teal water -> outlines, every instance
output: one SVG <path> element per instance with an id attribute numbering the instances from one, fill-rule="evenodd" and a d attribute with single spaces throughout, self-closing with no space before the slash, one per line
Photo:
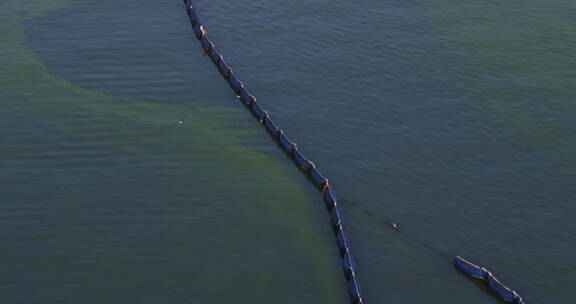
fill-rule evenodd
<path id="1" fill-rule="evenodd" d="M 549 1 L 539 0 L 477 3 L 473 1 L 358 1 L 354 2 L 304 1 L 197 1 L 200 13 L 216 46 L 275 119 L 327 176 L 340 194 L 367 303 L 500 303 L 495 296 L 454 270 L 446 256 L 461 255 L 492 270 L 501 280 L 518 291 L 528 303 L 570 303 L 575 296 L 574 279 L 576 275 L 576 138 L 576 60 L 572 54 L 576 46 L 576 5 L 566 0 Z M 3 303 L 347 303 L 347 293 L 327 215 L 317 193 L 237 101 L 207 58 L 202 57 L 180 1 L 4 1 L 0 5 L 0 219 L 0 297 Z M 378 220 L 398 221 L 402 231 L 395 233 Z"/>

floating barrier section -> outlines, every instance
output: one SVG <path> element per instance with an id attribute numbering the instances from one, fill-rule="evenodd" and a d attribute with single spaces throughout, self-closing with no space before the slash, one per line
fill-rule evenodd
<path id="1" fill-rule="evenodd" d="M 316 187 L 322 191 L 322 197 L 331 216 L 331 224 L 337 240 L 338 248 L 342 258 L 342 265 L 352 304 L 360 304 L 364 302 L 357 273 L 357 266 L 350 249 L 350 245 L 343 226 L 342 216 L 333 187 L 329 184 L 328 179 L 324 177 L 312 162 L 304 156 L 298 147 L 288 138 L 284 132 L 274 121 L 268 112 L 259 105 L 256 99 L 245 86 L 243 82 L 238 79 L 233 70 L 224 60 L 223 56 L 219 53 L 214 44 L 208 37 L 208 32 L 198 16 L 195 4 L 190 0 L 185 0 L 186 10 L 193 28 L 195 36 L 199 39 L 204 53 L 215 65 L 220 73 L 227 81 L 231 88 L 240 100 L 251 112 L 258 121 L 276 141 L 282 150 L 287 153 L 298 167 L 310 177 Z"/>
<path id="2" fill-rule="evenodd" d="M 513 290 L 501 283 L 497 278 L 493 276 L 491 272 L 484 268 L 476 265 L 466 260 L 459 256 L 454 259 L 455 266 L 466 273 L 475 278 L 481 279 L 486 281 L 489 287 L 494 291 L 504 300 L 511 303 L 516 304 L 524 304 L 523 299 Z"/>

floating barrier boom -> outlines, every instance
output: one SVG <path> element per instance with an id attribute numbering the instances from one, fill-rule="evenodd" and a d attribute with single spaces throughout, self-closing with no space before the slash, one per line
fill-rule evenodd
<path id="1" fill-rule="evenodd" d="M 489 287 L 494 291 L 504 300 L 511 303 L 516 304 L 524 304 L 523 299 L 513 290 L 503 284 L 488 270 L 482 267 L 476 265 L 466 260 L 459 256 L 454 258 L 454 265 L 458 268 L 471 276 L 475 278 L 481 279 L 486 281 Z"/>
<path id="2" fill-rule="evenodd" d="M 192 0 L 184 0 L 186 11 L 194 30 L 196 36 L 200 42 L 204 52 L 214 64 L 243 104 L 248 108 L 258 121 L 278 143 L 282 150 L 288 154 L 297 166 L 309 176 L 317 188 L 321 191 L 323 200 L 330 214 L 332 228 L 335 234 L 340 254 L 342 258 L 342 263 L 350 297 L 352 304 L 365 304 L 357 275 L 357 267 L 350 248 L 349 240 L 343 227 L 342 216 L 333 187 L 329 184 L 328 179 L 324 177 L 312 162 L 304 156 L 296 145 L 288 138 L 284 132 L 273 120 L 268 112 L 258 104 L 255 97 L 251 94 L 242 81 L 238 79 L 230 66 L 225 62 L 223 57 L 217 50 L 213 42 L 208 39 L 206 27 L 199 20 L 195 6 Z"/>

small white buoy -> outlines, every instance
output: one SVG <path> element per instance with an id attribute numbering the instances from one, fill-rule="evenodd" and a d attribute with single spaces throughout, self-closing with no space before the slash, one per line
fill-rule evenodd
<path id="1" fill-rule="evenodd" d="M 183 124 L 183 120 L 181 120 L 177 123 L 182 124 Z"/>

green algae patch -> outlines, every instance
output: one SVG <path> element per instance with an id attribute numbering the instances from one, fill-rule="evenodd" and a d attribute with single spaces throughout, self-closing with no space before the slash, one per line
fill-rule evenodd
<path id="1" fill-rule="evenodd" d="M 246 138 L 269 140 L 255 123 L 253 130 L 238 128 L 234 124 L 213 119 L 212 112 L 223 116 L 236 116 L 244 110 L 239 103 L 231 107 L 199 105 L 192 119 L 179 124 L 178 117 L 190 107 L 157 104 L 153 102 L 112 96 L 80 87 L 68 81 L 55 77 L 24 43 L 26 36 L 25 24 L 67 5 L 73 1 L 5 1 L 0 6 L 0 39 L 2 46 L 0 50 L 0 82 L 3 110 L 0 117 L 11 124 L 11 130 L 28 124 L 62 141 L 47 148 L 56 154 L 62 147 L 84 143 L 88 146 L 94 138 L 102 141 L 98 146 L 101 152 L 124 157 L 127 163 L 143 160 L 155 160 L 170 156 L 171 161 L 166 164 L 142 164 L 142 172 L 157 182 L 162 195 L 192 195 L 191 204 L 212 204 L 229 210 L 226 219 L 234 219 L 234 213 L 241 217 L 236 224 L 245 227 L 233 233 L 253 248 L 250 253 L 271 264 L 276 254 L 273 247 L 281 245 L 283 249 L 291 253 L 285 265 L 270 264 L 268 269 L 259 265 L 257 271 L 250 270 L 259 260 L 234 260 L 233 255 L 242 255 L 243 248 L 234 248 L 239 252 L 204 252 L 200 259 L 205 263 L 196 267 L 209 280 L 219 281 L 214 287 L 218 289 L 242 286 L 253 302 L 269 300 L 271 295 L 261 290 L 279 288 L 281 282 L 306 279 L 308 283 L 298 282 L 313 287 L 317 296 L 328 302 L 340 302 L 345 295 L 344 281 L 341 277 L 335 245 L 323 214 L 318 214 L 320 200 L 290 163 L 279 154 L 274 156 L 247 147 L 242 140 Z M 247 275 L 255 273 L 255 280 L 248 283 L 235 276 L 214 278 L 210 273 L 223 269 L 211 263 L 210 254 L 220 256 L 225 263 L 242 263 L 241 272 Z M 26 162 L 26 155 L 33 153 L 32 143 L 9 137 L 10 148 L 2 151 L 6 159 Z M 217 230 L 216 235 L 223 238 L 227 234 L 226 229 L 239 229 L 224 223 L 215 223 L 210 219 L 198 223 Z M 101 254 L 97 259 L 103 263 L 109 260 L 108 255 L 127 261 L 131 258 L 124 252 L 113 252 Z M 300 275 L 279 280 L 290 267 L 291 261 L 303 268 Z M 105 162 L 85 169 L 95 175 L 110 175 Z M 86 199 L 82 191 L 75 192 L 62 186 L 53 193 L 68 193 L 63 197 Z M 67 165 L 75 166 L 71 160 L 59 155 L 50 157 Z M 72 239 L 83 237 L 72 230 L 65 234 Z M 42 182 L 58 188 L 55 180 Z M 175 170 L 182 163 L 183 168 L 197 171 Z M 77 166 L 95 161 L 88 158 Z M 13 178 L 0 175 L 0 181 Z M 76 225 L 73 219 L 66 219 L 70 225 Z M 238 244 L 237 240 L 229 239 L 230 244 Z M 62 208 L 63 215 L 70 212 Z M 190 187 L 198 187 L 191 193 Z M 209 245 L 213 250 L 218 245 Z"/>

